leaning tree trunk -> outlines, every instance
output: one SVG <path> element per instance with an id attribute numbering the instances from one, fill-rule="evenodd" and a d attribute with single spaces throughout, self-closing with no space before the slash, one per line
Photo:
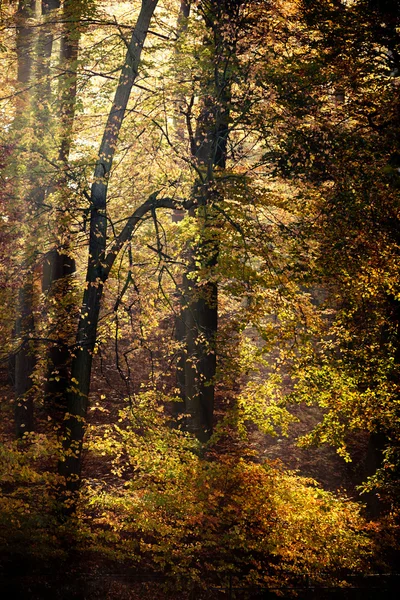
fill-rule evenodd
<path id="1" fill-rule="evenodd" d="M 59 464 L 59 472 L 65 481 L 64 494 L 64 512 L 69 513 L 74 510 L 74 493 L 79 489 L 81 472 L 81 463 L 83 440 L 85 432 L 93 355 L 95 345 L 103 286 L 109 271 L 106 267 L 107 221 L 106 211 L 108 178 L 112 165 L 120 130 L 126 110 L 132 87 L 137 76 L 140 58 L 150 22 L 157 4 L 157 0 L 143 0 L 141 10 L 129 44 L 112 107 L 110 111 L 100 147 L 91 192 L 89 256 L 85 288 L 71 368 L 71 382 L 67 398 L 67 414 L 64 422 L 63 445 L 63 454 Z M 115 259 L 115 252 L 112 252 L 110 262 Z"/>

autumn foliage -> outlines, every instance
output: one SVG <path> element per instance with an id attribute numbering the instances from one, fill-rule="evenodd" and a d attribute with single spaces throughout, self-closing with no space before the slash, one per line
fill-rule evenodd
<path id="1" fill-rule="evenodd" d="M 0 2 L 0 54 L 4 61 L 0 97 L 0 301 L 1 384 L 0 511 L 0 558 L 9 592 L 40 598 L 44 589 L 61 598 L 74 594 L 73 581 L 118 572 L 155 580 L 141 597 L 212 598 L 239 589 L 293 595 L 302 587 L 347 587 L 352 576 L 391 571 L 398 557 L 400 315 L 399 262 L 399 125 L 400 23 L 397 3 L 372 1 L 134 0 L 123 2 L 85 0 Z M 302 462 L 303 450 L 317 448 L 335 454 L 311 474 Z M 348 476 L 340 490 L 319 474 L 338 465 Z M 284 449 L 287 438 L 299 448 L 294 470 Z M 110 597 L 138 598 L 139 588 L 129 584 Z"/>

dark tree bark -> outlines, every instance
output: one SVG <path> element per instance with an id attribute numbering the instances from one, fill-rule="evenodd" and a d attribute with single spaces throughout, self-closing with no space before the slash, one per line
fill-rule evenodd
<path id="1" fill-rule="evenodd" d="M 177 365 L 178 374 L 177 381 L 185 406 L 186 428 L 204 442 L 210 438 L 213 429 L 214 395 L 217 355 L 218 309 L 218 288 L 214 273 L 218 262 L 219 246 L 217 231 L 218 219 L 214 206 L 218 201 L 218 196 L 215 192 L 215 171 L 225 169 L 226 164 L 231 98 L 232 64 L 236 39 L 224 31 L 228 19 L 236 20 L 241 2 L 236 2 L 234 7 L 226 0 L 219 2 L 213 1 L 204 4 L 202 8 L 208 32 L 205 42 L 213 48 L 213 65 L 209 65 L 210 73 L 202 99 L 195 133 L 191 141 L 192 157 L 201 175 L 193 186 L 193 198 L 197 199 L 199 206 L 196 214 L 200 236 L 200 241 L 196 248 L 188 249 L 189 273 L 184 276 L 182 290 L 182 307 L 179 324 L 176 329 L 178 337 L 184 338 L 184 347 Z M 203 275 L 193 277 L 195 258 L 200 261 L 202 271 L 208 274 L 205 280 Z"/>
<path id="2" fill-rule="evenodd" d="M 153 212 L 160 208 L 177 209 L 190 209 L 193 205 L 193 201 L 181 202 L 171 198 L 162 198 L 157 201 L 157 194 L 152 194 L 132 215 L 116 239 L 106 256 L 104 247 L 101 255 L 102 259 L 101 263 L 93 264 L 90 258 L 89 263 L 87 285 L 84 295 L 74 353 L 69 391 L 67 398 L 68 408 L 64 423 L 63 456 L 59 463 L 59 472 L 65 479 L 62 496 L 64 504 L 63 514 L 68 514 L 74 511 L 74 493 L 78 491 L 80 484 L 81 460 L 83 441 L 85 431 L 93 354 L 95 343 L 103 287 L 108 278 L 109 274 L 120 251 L 131 238 L 135 230 L 148 212 Z"/>
<path id="3" fill-rule="evenodd" d="M 27 270 L 25 281 L 18 294 L 17 307 L 17 315 L 15 327 L 15 335 L 18 345 L 14 363 L 15 370 L 13 378 L 15 383 L 15 424 L 16 434 L 19 439 L 25 433 L 33 430 L 33 409 L 32 376 L 35 363 L 34 350 L 31 340 L 34 330 L 33 307 L 34 290 L 33 283 L 33 277 L 29 256 L 23 268 Z M 35 7 L 35 0 L 19 0 L 16 16 L 16 26 L 17 79 L 19 90 L 17 98 L 15 123 L 17 128 L 24 125 L 29 109 L 31 95 L 29 86 L 31 81 L 33 60 L 33 48 L 34 38 L 32 28 L 29 23 L 29 19 L 34 15 Z M 30 205 L 25 209 L 29 213 Z"/>
<path id="4" fill-rule="evenodd" d="M 67 399 L 67 412 L 64 423 L 63 448 L 63 455 L 59 465 L 59 472 L 65 480 L 65 496 L 64 511 L 68 513 L 74 510 L 73 494 L 79 489 L 80 481 L 82 448 L 86 422 L 92 365 L 103 287 L 119 249 L 114 245 L 110 255 L 106 256 L 107 230 L 107 189 L 109 176 L 121 127 L 133 84 L 137 76 L 140 58 L 150 22 L 157 4 L 157 0 L 143 0 L 140 13 L 130 41 L 113 103 L 104 132 L 94 173 L 94 182 L 91 189 L 91 199 L 89 256 L 85 289 L 72 361 L 70 390 Z M 118 239 L 122 244 L 126 227 Z M 72 499 L 68 505 L 68 495 Z"/>
<path id="5" fill-rule="evenodd" d="M 44 385 L 44 402 L 47 410 L 57 422 L 62 421 L 66 408 L 65 400 L 68 385 L 71 359 L 69 347 L 70 327 L 70 322 L 76 312 L 76 308 L 68 299 L 71 292 L 71 277 L 76 271 L 75 260 L 66 254 L 67 250 L 65 246 L 61 249 L 55 248 L 47 254 L 43 265 L 42 288 L 43 292 L 47 293 L 47 303 L 54 297 L 55 301 L 53 310 L 54 314 L 53 319 L 55 324 L 49 336 L 54 340 L 47 351 L 47 372 Z"/>
<path id="6" fill-rule="evenodd" d="M 30 339 L 34 330 L 33 305 L 33 295 L 34 291 L 33 278 L 32 274 L 28 272 L 25 283 L 19 291 L 18 304 L 19 302 L 19 313 L 16 320 L 15 331 L 16 337 L 20 345 L 15 357 L 15 426 L 17 438 L 21 438 L 27 432 L 32 431 L 34 426 L 32 377 L 35 365 L 36 364 L 34 343 Z"/>

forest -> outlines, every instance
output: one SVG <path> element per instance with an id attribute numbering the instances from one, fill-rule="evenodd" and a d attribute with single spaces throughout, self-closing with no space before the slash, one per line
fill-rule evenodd
<path id="1" fill-rule="evenodd" d="M 1 0 L 0 13 L 0 590 L 4 599 L 151 600 L 168 598 L 193 600 L 279 598 L 372 600 L 397 598 L 400 586 L 400 1 L 396 0 Z"/>

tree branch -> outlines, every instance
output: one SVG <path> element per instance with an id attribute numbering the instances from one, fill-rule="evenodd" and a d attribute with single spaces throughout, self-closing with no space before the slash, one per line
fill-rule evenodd
<path id="1" fill-rule="evenodd" d="M 176 209 L 189 209 L 196 206 L 196 202 L 192 200 L 184 201 L 171 198 L 163 198 L 157 199 L 157 192 L 150 195 L 148 199 L 140 206 L 136 210 L 128 219 L 123 229 L 117 237 L 105 259 L 105 263 L 103 273 L 103 282 L 107 279 L 110 271 L 120 250 L 126 242 L 130 240 L 136 227 L 147 213 L 161 208 Z"/>

